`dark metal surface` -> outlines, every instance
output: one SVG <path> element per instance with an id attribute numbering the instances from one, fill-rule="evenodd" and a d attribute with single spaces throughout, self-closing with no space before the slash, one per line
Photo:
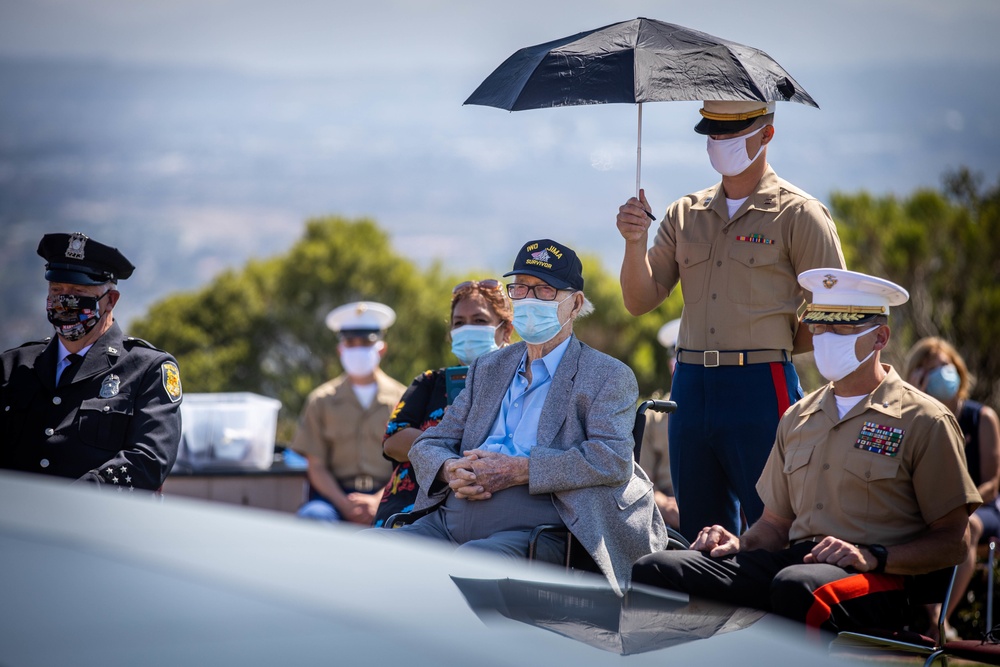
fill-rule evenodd
<path id="1" fill-rule="evenodd" d="M 128 497 L 12 473 L 0 473 L 0 665 L 144 665 L 271 665 L 287 664 L 526 665 L 689 664 L 710 665 L 835 664 L 822 647 L 806 643 L 804 629 L 768 615 L 742 630 L 722 633 L 722 618 L 746 617 L 746 610 L 731 609 L 693 616 L 682 596 L 651 594 L 625 610 L 600 577 L 566 574 L 557 568 L 491 559 L 459 559 L 447 548 L 382 532 L 360 534 L 338 526 L 319 525 L 289 516 L 175 498 Z M 563 595 L 564 601 L 591 595 L 597 618 L 619 619 L 644 652 L 623 656 L 619 647 L 598 646 L 570 628 L 560 634 L 512 618 L 538 616 L 539 606 L 510 602 L 499 622 L 484 623 L 452 578 L 498 581 L 510 578 Z M 612 643 L 621 626 L 606 630 Z"/>

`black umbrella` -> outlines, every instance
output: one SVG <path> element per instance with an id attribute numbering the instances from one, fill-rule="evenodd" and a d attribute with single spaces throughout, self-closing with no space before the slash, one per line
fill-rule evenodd
<path id="1" fill-rule="evenodd" d="M 689 600 L 686 595 L 632 588 L 619 598 L 609 587 L 544 583 L 511 579 L 474 579 L 451 576 L 471 608 L 484 622 L 497 615 L 545 629 L 606 651 L 628 655 L 666 648 L 747 627 L 764 616 L 764 612 L 706 600 Z"/>
<path id="2" fill-rule="evenodd" d="M 680 26 L 644 18 L 638 18 L 518 50 L 482 82 L 465 103 L 496 107 L 512 111 L 550 107 L 612 103 L 634 103 L 638 105 L 637 192 L 640 180 L 642 103 L 654 101 L 736 100 L 793 101 L 819 108 L 810 95 L 777 63 L 763 51 Z"/>

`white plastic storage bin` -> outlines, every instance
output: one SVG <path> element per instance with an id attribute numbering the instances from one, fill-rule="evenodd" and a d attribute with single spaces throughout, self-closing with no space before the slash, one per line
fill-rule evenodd
<path id="1" fill-rule="evenodd" d="M 187 464 L 196 469 L 213 468 L 237 468 L 268 469 L 273 462 L 278 412 L 282 404 L 278 400 L 248 392 L 226 393 L 185 393 L 181 406 L 182 420 L 182 435 L 178 462 Z"/>

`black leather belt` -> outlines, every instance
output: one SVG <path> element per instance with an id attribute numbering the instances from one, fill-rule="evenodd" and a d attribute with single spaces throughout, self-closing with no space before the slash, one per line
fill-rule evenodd
<path id="1" fill-rule="evenodd" d="M 722 366 L 742 366 L 746 365 L 788 361 L 788 355 L 786 351 L 780 350 L 721 351 L 704 351 L 678 350 L 677 359 L 680 363 L 703 366 L 708 368 Z"/>
<path id="2" fill-rule="evenodd" d="M 375 479 L 370 475 L 357 475 L 353 477 L 338 478 L 338 483 L 346 490 L 367 493 L 372 492 L 375 488 Z"/>

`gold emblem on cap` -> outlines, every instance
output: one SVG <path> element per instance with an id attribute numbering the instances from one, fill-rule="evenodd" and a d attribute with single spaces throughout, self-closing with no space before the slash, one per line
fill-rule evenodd
<path id="1" fill-rule="evenodd" d="M 367 304 L 362 302 L 357 305 L 356 310 L 356 314 L 360 315 L 361 314 L 362 314 L 368 310 L 368 308 Z"/>
<path id="2" fill-rule="evenodd" d="M 85 258 L 84 251 L 88 237 L 78 232 L 70 235 L 67 249 L 64 255 L 69 258 L 81 260 Z"/>
<path id="3" fill-rule="evenodd" d="M 884 315 L 887 309 L 883 306 L 840 306 L 808 304 L 804 321 L 815 322 L 848 323 L 857 321 L 871 315 Z"/>
<path id="4" fill-rule="evenodd" d="M 828 289 L 831 289 L 837 284 L 838 280 L 836 277 L 831 274 L 824 275 L 823 286 Z"/>

